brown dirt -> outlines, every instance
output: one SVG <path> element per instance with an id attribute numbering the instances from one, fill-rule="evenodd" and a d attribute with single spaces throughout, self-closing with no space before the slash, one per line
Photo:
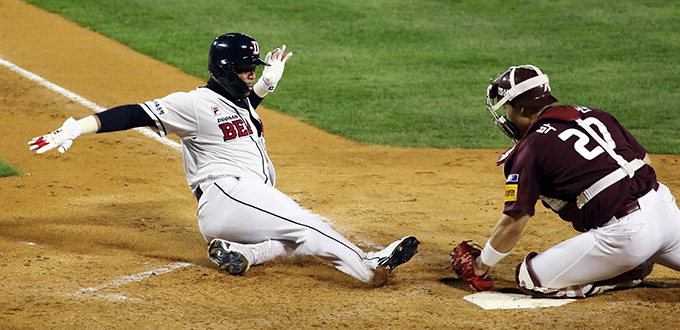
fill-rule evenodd
<path id="1" fill-rule="evenodd" d="M 24 175 L 0 179 L 0 324 L 3 328 L 74 327 L 101 328 L 311 328 L 315 327 L 388 328 L 677 328 L 680 324 L 680 283 L 676 272 L 658 266 L 648 279 L 663 288 L 646 287 L 611 293 L 550 309 L 485 311 L 461 299 L 470 292 L 446 268 L 454 242 L 471 238 L 483 244 L 499 216 L 503 181 L 500 168 L 493 166 L 499 150 L 436 150 L 366 146 L 334 136 L 273 111 L 260 109 L 267 124 L 269 149 L 279 171 L 279 188 L 308 208 L 328 218 L 340 232 L 369 250 L 372 242 L 383 245 L 409 233 L 423 241 L 418 256 L 394 272 L 385 286 L 373 288 L 345 276 L 323 261 L 312 259 L 279 260 L 254 268 L 244 277 L 230 277 L 210 265 L 195 219 L 195 201 L 186 187 L 180 154 L 134 131 L 82 136 L 66 154 L 33 155 L 25 144 L 30 138 L 58 127 L 67 116 L 84 117 L 92 112 L 0 66 L 0 158 L 22 169 Z M 143 101 L 181 90 L 190 90 L 203 82 L 52 14 L 14 0 L 0 0 L 0 56 L 104 107 Z M 512 287 L 514 265 L 529 251 L 539 251 L 575 234 L 569 226 L 543 210 L 533 219 L 517 249 L 494 270 L 496 289 Z M 679 156 L 651 155 L 660 178 L 675 192 L 680 191 Z M 195 264 L 129 284 L 109 285 L 122 276 L 136 274 L 177 261 Z M 97 291 L 81 293 L 87 287 L 99 287 Z"/>

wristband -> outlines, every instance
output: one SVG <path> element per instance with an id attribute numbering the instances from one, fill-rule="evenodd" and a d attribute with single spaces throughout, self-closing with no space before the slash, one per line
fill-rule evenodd
<path id="1" fill-rule="evenodd" d="M 79 129 L 80 134 L 77 135 L 93 133 L 98 131 L 99 129 L 99 124 L 95 116 L 89 116 L 79 120 L 76 122 Z M 74 138 L 76 137 L 75 135 Z"/>
<path id="2" fill-rule="evenodd" d="M 253 87 L 253 91 L 261 98 L 264 98 L 269 92 L 273 92 L 275 89 L 276 85 L 269 85 L 265 82 L 263 78 L 261 78 L 255 83 Z"/>
<path id="3" fill-rule="evenodd" d="M 510 253 L 501 253 L 497 251 L 492 247 L 490 243 L 490 238 L 485 245 L 482 251 L 480 256 L 482 263 L 490 267 L 492 267 Z"/>

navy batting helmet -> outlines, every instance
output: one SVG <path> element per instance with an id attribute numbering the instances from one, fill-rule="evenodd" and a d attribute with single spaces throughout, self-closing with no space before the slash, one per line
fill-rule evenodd
<path id="1" fill-rule="evenodd" d="M 228 33 L 217 37 L 210 46 L 208 66 L 208 70 L 230 94 L 238 98 L 242 98 L 248 93 L 249 89 L 246 83 L 240 79 L 236 73 L 236 65 L 267 65 L 259 56 L 260 51 L 259 45 L 255 39 L 247 35 L 239 33 Z"/>

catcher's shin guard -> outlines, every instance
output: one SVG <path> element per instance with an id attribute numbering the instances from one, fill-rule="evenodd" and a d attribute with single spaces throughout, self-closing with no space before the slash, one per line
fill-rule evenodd
<path id="1" fill-rule="evenodd" d="M 525 257 L 524 261 L 517 266 L 516 275 L 516 286 L 524 293 L 535 297 L 554 298 L 575 298 L 579 299 L 591 296 L 612 290 L 619 289 L 631 288 L 640 284 L 645 277 L 651 273 L 653 265 L 649 260 L 630 270 L 612 278 L 587 284 L 576 285 L 558 289 L 543 287 L 537 279 L 531 265 L 531 259 L 538 254 L 533 252 Z"/>
<path id="2" fill-rule="evenodd" d="M 551 298 L 584 298 L 592 292 L 594 287 L 591 283 L 583 286 L 577 285 L 559 289 L 543 287 L 537 278 L 531 265 L 531 259 L 535 257 L 538 253 L 532 252 L 525 257 L 524 261 L 517 266 L 516 273 L 516 285 L 518 289 L 524 293 L 534 297 Z"/>

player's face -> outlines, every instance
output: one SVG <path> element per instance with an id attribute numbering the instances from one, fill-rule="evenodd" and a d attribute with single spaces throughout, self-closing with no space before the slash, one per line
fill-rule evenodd
<path id="1" fill-rule="evenodd" d="M 507 103 L 503 105 L 506 110 L 507 119 L 513 123 L 520 131 L 523 135 L 528 127 L 531 123 L 531 118 L 524 115 L 523 111 L 518 107 L 514 107 Z"/>
<path id="2" fill-rule="evenodd" d="M 252 90 L 254 84 L 256 80 L 256 66 L 252 65 L 238 65 L 234 68 L 238 77 L 248 85 L 250 91 L 245 95 L 248 96 Z"/>

